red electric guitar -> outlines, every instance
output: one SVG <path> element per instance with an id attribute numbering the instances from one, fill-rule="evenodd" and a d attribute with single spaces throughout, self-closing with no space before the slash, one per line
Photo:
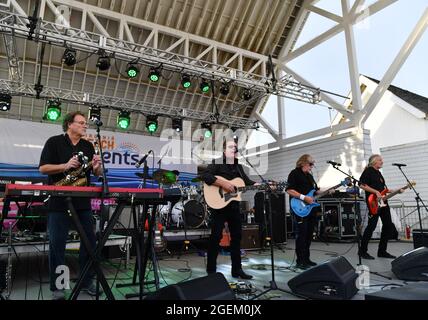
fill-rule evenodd
<path id="1" fill-rule="evenodd" d="M 384 190 L 380 192 L 382 196 L 382 198 L 378 198 L 375 194 L 371 194 L 368 198 L 367 205 L 369 209 L 370 214 L 375 215 L 379 212 L 378 211 L 379 207 L 383 207 L 387 206 L 386 201 L 399 193 L 401 189 L 405 190 L 406 189 L 416 185 L 416 181 L 411 181 L 410 183 L 403 187 L 393 192 L 389 193 L 389 189 L 384 189 Z"/>

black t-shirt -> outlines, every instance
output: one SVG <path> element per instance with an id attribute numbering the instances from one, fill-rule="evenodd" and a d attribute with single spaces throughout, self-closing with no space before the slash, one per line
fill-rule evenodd
<path id="1" fill-rule="evenodd" d="M 383 191 L 386 187 L 385 180 L 383 176 L 380 171 L 375 169 L 372 167 L 367 167 L 363 172 L 360 178 L 360 180 L 359 185 L 364 184 L 378 191 Z M 366 201 L 371 193 L 369 192 L 365 192 L 366 199 Z"/>
<path id="2" fill-rule="evenodd" d="M 288 185 L 286 190 L 292 189 L 306 196 L 312 189 L 319 190 L 319 188 L 312 175 L 313 174 L 303 172 L 301 168 L 294 168 L 289 174 L 287 181 Z M 311 212 L 316 212 L 320 211 L 320 207 L 314 207 Z M 290 203 L 292 198 L 290 195 L 289 199 Z"/>
<path id="3" fill-rule="evenodd" d="M 88 156 L 88 161 L 91 161 L 95 152 L 93 145 L 88 141 L 84 139 L 80 139 L 76 145 L 73 145 L 67 134 L 63 134 L 55 136 L 48 139 L 43 148 L 39 164 L 39 167 L 43 165 L 50 164 L 56 165 L 66 163 L 70 160 L 71 157 L 79 152 L 83 152 L 84 156 Z M 49 210 L 55 210 L 62 211 L 66 209 L 65 199 L 61 198 L 51 197 L 49 201 Z M 90 198 L 73 198 L 73 205 L 76 210 L 91 210 Z M 67 175 L 64 173 L 58 173 L 60 174 L 48 175 L 48 184 L 54 184 L 62 179 Z M 90 178 L 90 172 L 86 172 L 86 176 L 89 184 Z"/>
<path id="4" fill-rule="evenodd" d="M 292 189 L 304 195 L 308 194 L 311 190 L 316 189 L 314 190 L 319 190 L 319 189 L 311 173 L 304 173 L 301 168 L 294 168 L 290 173 L 288 177 L 287 184 L 288 182 L 287 190 Z"/>

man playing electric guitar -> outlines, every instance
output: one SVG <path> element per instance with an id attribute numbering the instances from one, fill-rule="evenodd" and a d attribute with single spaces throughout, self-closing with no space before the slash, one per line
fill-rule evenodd
<path id="1" fill-rule="evenodd" d="M 296 198 L 301 200 L 308 204 L 313 204 L 315 200 L 311 196 L 306 196 L 311 190 L 316 190 L 315 195 L 321 193 L 311 173 L 312 167 L 314 166 L 315 162 L 312 156 L 308 154 L 303 154 L 297 161 L 296 168 L 291 171 L 288 177 L 288 186 L 286 190 L 290 197 L 290 203 L 292 198 Z M 320 207 L 313 207 L 309 214 L 303 217 L 296 214 L 290 206 L 290 210 L 293 214 L 293 218 L 295 222 L 296 230 L 296 242 L 295 249 L 297 258 L 296 263 L 296 268 L 306 269 L 317 264 L 310 260 L 310 247 L 313 235 L 316 218 L 316 214 L 321 211 Z"/>
<path id="2" fill-rule="evenodd" d="M 381 238 L 379 243 L 378 252 L 378 257 L 395 259 L 395 257 L 387 252 L 387 241 L 392 238 L 394 227 L 391 219 L 391 215 L 389 206 L 386 201 L 385 206 L 379 207 L 376 214 L 368 213 L 368 223 L 363 235 L 359 254 L 361 258 L 373 260 L 375 258 L 368 253 L 368 244 L 377 225 L 379 217 L 382 219 L 382 225 Z M 382 192 L 386 187 L 385 181 L 380 171 L 383 165 L 383 160 L 380 155 L 374 154 L 369 159 L 368 165 L 363 172 L 360 178 L 360 187 L 365 191 L 366 197 L 367 203 L 371 194 L 375 194 L 377 198 L 383 198 Z M 405 190 L 400 189 L 400 193 Z"/>
<path id="3" fill-rule="evenodd" d="M 253 276 L 247 274 L 242 270 L 240 246 L 242 231 L 241 219 L 239 205 L 239 201 L 232 201 L 225 207 L 221 209 L 211 209 L 211 234 L 208 246 L 207 259 L 207 273 L 216 273 L 216 264 L 219 248 L 219 243 L 222 237 L 222 233 L 225 221 L 228 223 L 231 238 L 230 245 L 230 249 L 232 265 L 232 276 L 236 278 L 247 279 L 251 279 Z M 246 185 L 255 185 L 254 181 L 250 180 L 243 170 L 242 166 L 237 163 L 237 145 L 234 139 L 229 138 L 224 142 L 223 164 L 212 164 L 208 166 L 206 171 L 201 176 L 202 180 L 208 185 L 214 185 L 223 189 L 227 192 L 235 192 L 235 187 L 229 180 L 239 177 L 243 179 Z"/>

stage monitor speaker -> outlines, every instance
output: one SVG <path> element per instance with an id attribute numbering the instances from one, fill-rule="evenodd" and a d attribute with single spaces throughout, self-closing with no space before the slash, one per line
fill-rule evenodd
<path id="1" fill-rule="evenodd" d="M 373 293 L 365 294 L 365 300 L 428 300 L 428 286 L 424 283 L 413 283 L 401 287 L 378 291 Z"/>
<path id="2" fill-rule="evenodd" d="M 358 291 L 356 284 L 356 280 L 358 276 L 353 267 L 344 257 L 340 256 L 340 257 L 333 259 L 306 270 L 290 280 L 288 284 L 291 290 L 298 295 L 313 299 L 330 300 L 344 300 L 351 299 Z"/>
<path id="3" fill-rule="evenodd" d="M 277 196 L 273 195 L 271 197 L 272 220 L 273 228 L 272 232 L 273 234 L 273 238 L 275 243 L 283 243 L 287 242 L 286 222 L 285 205 L 285 193 L 278 193 Z M 255 204 L 255 222 L 260 224 L 262 230 L 264 230 L 264 208 L 265 204 L 264 199 L 264 192 L 259 192 L 254 196 Z M 266 216 L 266 222 L 269 223 L 269 218 L 270 217 Z M 263 239 L 266 235 L 262 235 Z"/>
<path id="4" fill-rule="evenodd" d="M 147 300 L 235 300 L 235 294 L 231 289 L 226 279 L 222 273 L 214 273 L 207 276 L 190 280 L 182 283 L 170 285 L 159 290 L 145 299 Z"/>
<path id="5" fill-rule="evenodd" d="M 398 279 L 410 281 L 428 281 L 428 247 L 420 247 L 402 255 L 391 262 L 392 272 L 396 275 Z"/>

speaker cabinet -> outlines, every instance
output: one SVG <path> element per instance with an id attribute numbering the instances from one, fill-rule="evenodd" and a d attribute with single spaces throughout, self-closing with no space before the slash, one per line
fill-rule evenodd
<path id="1" fill-rule="evenodd" d="M 323 263 L 309 269 L 301 273 L 297 276 L 291 279 L 288 283 L 291 290 L 295 293 L 299 295 L 314 299 L 335 300 L 344 300 L 351 299 L 358 291 L 356 284 L 356 280 L 358 276 L 353 267 L 344 257 L 339 257 Z"/>
<path id="2" fill-rule="evenodd" d="M 365 300 L 428 300 L 428 287 L 426 283 L 413 283 L 402 287 L 385 290 L 378 291 L 373 293 L 365 294 Z"/>
<path id="3" fill-rule="evenodd" d="M 235 296 L 223 274 L 220 273 L 210 274 L 210 275 L 185 282 L 177 284 L 170 285 L 159 290 L 145 299 L 147 300 L 234 300 Z"/>
<path id="4" fill-rule="evenodd" d="M 251 224 L 245 225 L 246 224 L 242 225 L 242 229 L 241 248 L 244 249 L 260 249 L 261 247 L 260 235 L 259 226 L 258 224 Z"/>
<path id="5" fill-rule="evenodd" d="M 412 281 L 428 281 L 428 247 L 420 247 L 402 255 L 391 262 L 392 272 L 396 275 L 398 279 Z"/>
<path id="6" fill-rule="evenodd" d="M 421 229 L 414 229 L 412 232 L 413 237 L 414 249 L 416 249 L 420 247 L 428 247 L 428 229 L 422 229 L 422 231 L 421 233 Z"/>

